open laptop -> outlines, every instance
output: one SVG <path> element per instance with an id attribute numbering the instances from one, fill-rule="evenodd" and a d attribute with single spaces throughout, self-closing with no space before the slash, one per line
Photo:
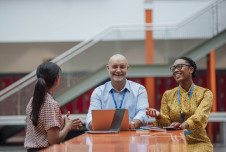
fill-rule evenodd
<path id="1" fill-rule="evenodd" d="M 121 130 L 129 130 L 129 122 L 128 109 L 115 109 L 113 110 L 92 110 L 92 119 L 93 131 L 86 131 L 89 133 L 117 133 Z"/>

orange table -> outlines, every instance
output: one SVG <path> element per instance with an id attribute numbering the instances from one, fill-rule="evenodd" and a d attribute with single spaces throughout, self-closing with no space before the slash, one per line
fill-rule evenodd
<path id="1" fill-rule="evenodd" d="M 187 152 L 187 145 L 185 137 L 183 131 L 179 130 L 179 131 L 156 132 L 138 131 L 140 132 L 130 131 L 122 131 L 118 134 L 90 134 L 86 133 L 58 145 L 54 145 L 42 151 L 43 152 L 123 152 L 179 152 Z"/>

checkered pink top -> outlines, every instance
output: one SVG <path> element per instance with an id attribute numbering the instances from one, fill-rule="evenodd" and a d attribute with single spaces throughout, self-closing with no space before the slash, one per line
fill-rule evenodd
<path id="1" fill-rule="evenodd" d="M 36 128 L 33 124 L 30 118 L 31 110 L 32 110 L 31 106 L 32 98 L 30 100 L 27 106 L 26 111 L 27 118 L 26 119 L 27 124 L 26 135 L 25 140 L 24 147 L 28 149 L 31 148 L 37 148 L 48 147 L 49 145 L 47 137 L 47 130 L 53 127 L 59 127 L 61 131 L 62 130 L 64 125 L 64 120 L 63 120 L 59 105 L 53 98 L 51 95 L 47 94 L 46 97 L 46 99 L 40 110 L 38 126 Z"/>

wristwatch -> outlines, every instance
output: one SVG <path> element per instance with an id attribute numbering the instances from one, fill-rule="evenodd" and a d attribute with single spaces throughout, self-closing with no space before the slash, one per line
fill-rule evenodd
<path id="1" fill-rule="evenodd" d="M 135 122 L 133 121 L 131 121 L 131 123 L 134 127 L 135 129 Z"/>

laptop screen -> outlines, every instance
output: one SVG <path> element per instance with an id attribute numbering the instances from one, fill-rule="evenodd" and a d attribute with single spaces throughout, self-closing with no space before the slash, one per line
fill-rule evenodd
<path id="1" fill-rule="evenodd" d="M 116 109 L 115 112 L 112 122 L 110 129 L 111 130 L 115 130 L 119 131 L 122 123 L 123 118 L 125 113 L 125 109 Z"/>
<path id="2" fill-rule="evenodd" d="M 92 110 L 92 127 L 94 131 L 103 131 L 110 130 L 114 115 L 116 110 L 114 109 L 108 109 L 106 110 Z M 125 109 L 125 113 L 123 118 L 120 130 L 123 130 L 128 131 L 129 129 L 129 122 L 128 109 Z M 114 127 L 113 125 L 112 127 Z"/>

